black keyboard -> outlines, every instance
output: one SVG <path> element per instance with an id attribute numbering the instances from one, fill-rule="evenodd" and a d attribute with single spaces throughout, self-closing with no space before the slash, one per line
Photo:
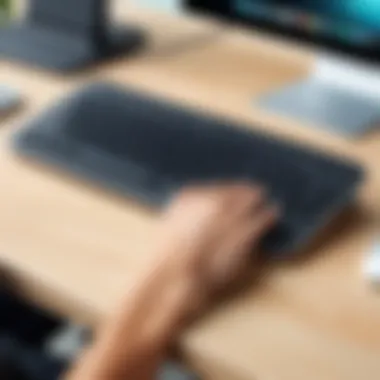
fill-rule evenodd
<path id="1" fill-rule="evenodd" d="M 200 115 L 140 94 L 104 84 L 97 84 L 87 87 L 49 110 L 20 133 L 16 140 L 16 148 L 21 154 L 30 155 L 66 168 L 70 171 L 153 205 L 162 206 L 180 189 L 189 184 L 214 181 L 245 180 L 261 183 L 267 187 L 272 198 L 281 204 L 284 212 L 282 220 L 264 241 L 265 248 L 272 253 L 285 254 L 295 251 L 307 242 L 311 236 L 352 200 L 363 176 L 362 170 L 355 164 L 307 150 L 248 130 L 228 122 Z"/>

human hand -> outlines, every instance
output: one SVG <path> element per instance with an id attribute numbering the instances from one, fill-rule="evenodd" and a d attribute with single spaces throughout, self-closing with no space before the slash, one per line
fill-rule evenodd
<path id="1" fill-rule="evenodd" d="M 262 237 L 277 220 L 279 212 L 277 208 L 268 202 L 263 189 L 245 184 L 204 187 L 186 189 L 179 194 L 163 214 L 157 230 L 157 238 L 152 241 L 154 258 L 140 278 L 133 284 L 122 303 L 119 311 L 112 315 L 108 322 L 99 333 L 97 342 L 75 369 L 70 379 L 90 379 L 95 380 L 132 378 L 137 379 L 147 379 L 154 378 L 167 353 L 169 345 L 177 340 L 184 327 L 209 305 L 217 294 L 240 278 L 246 270 L 252 268 L 252 257 Z"/>
<path id="2" fill-rule="evenodd" d="M 216 295 L 231 285 L 243 275 L 248 270 L 252 268 L 253 257 L 263 236 L 275 223 L 279 215 L 277 207 L 269 203 L 262 188 L 246 184 L 237 185 L 200 187 L 185 189 L 172 203 L 163 215 L 158 231 L 158 241 L 155 249 L 158 255 L 154 269 L 156 274 L 163 274 L 168 279 L 170 286 L 177 290 L 176 294 L 186 302 L 189 308 L 198 311 L 208 305 Z"/>

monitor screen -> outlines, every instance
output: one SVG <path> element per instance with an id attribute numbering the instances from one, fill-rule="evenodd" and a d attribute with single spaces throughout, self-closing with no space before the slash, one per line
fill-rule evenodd
<path id="1" fill-rule="evenodd" d="M 233 20 L 240 20 L 258 28 L 287 35 L 311 42 L 327 46 L 367 58 L 380 58 L 380 0 L 187 0 L 191 9 L 201 10 Z"/>

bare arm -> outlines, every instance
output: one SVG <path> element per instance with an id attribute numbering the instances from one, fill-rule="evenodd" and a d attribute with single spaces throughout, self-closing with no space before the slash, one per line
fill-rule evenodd
<path id="1" fill-rule="evenodd" d="M 246 268 L 251 258 L 252 248 L 275 221 L 278 211 L 272 206 L 267 204 L 262 190 L 245 185 L 199 188 L 186 190 L 177 198 L 162 217 L 153 262 L 128 293 L 118 312 L 106 324 L 100 332 L 95 344 L 79 362 L 77 366 L 68 376 L 66 380 L 154 380 L 158 370 L 167 355 L 170 344 L 176 341 L 187 324 L 209 303 L 212 298 L 237 278 Z"/>

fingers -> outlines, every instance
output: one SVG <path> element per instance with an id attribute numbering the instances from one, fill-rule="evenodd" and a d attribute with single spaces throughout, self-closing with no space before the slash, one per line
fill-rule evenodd
<path id="1" fill-rule="evenodd" d="M 275 222 L 278 216 L 278 210 L 267 203 L 265 190 L 261 187 L 245 183 L 233 184 L 235 185 L 194 187 L 184 190 L 175 201 L 174 214 L 170 215 L 170 230 L 179 235 L 178 242 L 188 249 L 182 249 L 185 259 L 190 262 L 192 268 L 199 268 L 199 272 L 207 272 L 210 268 L 220 280 L 233 278 L 244 266 L 247 262 L 253 249 L 263 235 Z"/>
<path id="2" fill-rule="evenodd" d="M 258 209 L 262 206 L 265 201 L 266 196 L 265 191 L 262 187 L 254 186 L 243 185 L 241 186 L 237 186 L 234 188 L 230 189 L 228 196 L 229 197 L 228 201 L 227 210 L 226 210 L 230 215 L 231 221 L 235 217 L 242 217 L 246 215 L 251 215 Z"/>
<path id="3" fill-rule="evenodd" d="M 225 185 L 221 184 L 217 185 L 187 188 L 180 193 L 170 206 L 161 221 L 161 226 L 158 230 L 159 240 L 157 251 L 160 255 L 164 255 L 166 259 L 160 261 L 160 265 L 165 267 L 166 275 L 174 278 L 174 282 L 188 279 L 189 294 L 200 294 L 202 299 L 209 300 L 211 295 L 237 280 L 251 269 L 251 256 L 262 237 L 278 218 L 279 210 L 268 204 L 265 188 L 247 183 Z"/>
<path id="4" fill-rule="evenodd" d="M 182 201 L 187 199 L 202 198 L 203 200 L 208 202 L 209 207 L 217 208 L 222 211 L 230 213 L 230 216 L 242 214 L 248 210 L 261 204 L 265 198 L 265 192 L 262 187 L 248 183 L 241 182 L 243 183 L 225 185 L 221 184 L 198 187 L 192 187 L 184 190 L 180 197 Z"/>
<path id="5" fill-rule="evenodd" d="M 258 244 L 263 236 L 275 223 L 279 216 L 279 209 L 275 206 L 267 206 L 256 213 L 247 221 L 242 224 L 236 225 L 235 230 L 229 234 L 227 241 L 223 241 L 223 245 L 212 259 L 213 275 L 216 286 L 223 286 L 238 278 L 246 269 L 250 268 L 251 259 Z"/>
<path id="6" fill-rule="evenodd" d="M 244 258 L 244 256 L 252 254 L 264 235 L 277 222 L 279 215 L 279 209 L 275 206 L 271 205 L 263 208 L 258 211 L 246 222 L 240 227 L 237 226 L 236 233 L 231 236 L 231 241 L 230 245 L 232 249 L 230 252 L 225 254 L 239 257 L 240 256 Z"/>
<path id="7" fill-rule="evenodd" d="M 256 240 L 261 238 L 277 221 L 280 216 L 281 211 L 277 205 L 271 205 L 256 213 L 252 219 L 252 221 L 250 224 L 250 229 L 248 227 L 248 231 L 250 230 L 250 238 Z"/>

